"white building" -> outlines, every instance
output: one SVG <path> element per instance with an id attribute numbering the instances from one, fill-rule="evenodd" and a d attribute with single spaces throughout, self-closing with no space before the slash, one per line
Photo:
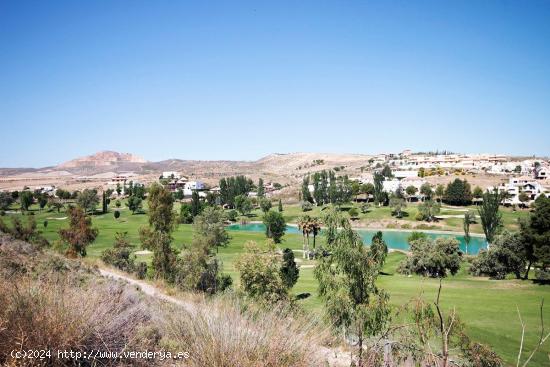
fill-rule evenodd
<path id="1" fill-rule="evenodd" d="M 396 192 L 401 186 L 401 181 L 396 179 L 391 179 L 393 180 L 384 180 L 383 183 L 383 191 L 387 192 L 388 193 Z"/>
<path id="2" fill-rule="evenodd" d="M 400 179 L 412 177 L 418 177 L 418 171 L 416 170 L 397 170 L 392 172 L 395 178 Z"/>
<path id="3" fill-rule="evenodd" d="M 186 182 L 183 190 L 184 196 L 191 196 L 193 192 L 193 191 L 200 190 L 204 190 L 205 188 L 205 184 L 201 181 L 190 181 Z"/>
<path id="4" fill-rule="evenodd" d="M 504 183 L 496 187 L 499 193 L 507 193 L 507 198 L 503 200 L 503 205 L 528 205 L 541 195 L 547 193 L 543 186 L 539 182 L 528 176 L 522 176 L 520 177 L 514 177 L 510 178 L 508 183 Z M 520 193 L 525 193 L 529 200 L 523 203 L 520 199 Z M 490 192 L 495 189 L 494 187 L 487 187 Z"/>

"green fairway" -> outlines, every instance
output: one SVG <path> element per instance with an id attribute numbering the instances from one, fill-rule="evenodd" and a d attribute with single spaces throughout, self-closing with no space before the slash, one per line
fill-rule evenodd
<path id="1" fill-rule="evenodd" d="M 446 311 L 455 306 L 458 313 L 474 340 L 491 345 L 509 365 L 515 364 L 519 347 L 521 330 L 516 308 L 519 307 L 526 325 L 526 352 L 530 351 L 539 336 L 539 302 L 544 297 L 550 301 L 550 286 L 537 285 L 529 281 L 506 280 L 496 281 L 468 276 L 465 263 L 462 270 L 458 274 L 443 281 L 442 303 Z M 422 292 L 427 300 L 434 301 L 439 281 L 415 276 L 409 277 L 396 274 L 396 267 L 405 255 L 401 253 L 395 252 L 389 255 L 384 270 L 387 275 L 382 275 L 379 279 L 379 285 L 388 291 L 393 305 L 402 306 Z M 112 245 L 115 233 L 121 231 L 127 231 L 131 242 L 136 245 L 136 250 L 140 249 L 138 231 L 141 226 L 147 225 L 147 214 L 132 214 L 126 209 L 121 210 L 121 216 L 117 221 L 113 215 L 113 209 L 108 213 L 93 216 L 93 225 L 99 229 L 99 235 L 94 243 L 88 247 L 88 257 L 93 260 L 98 258 L 104 250 Z M 256 232 L 240 232 L 230 231 L 231 239 L 228 247 L 219 249 L 219 257 L 222 262 L 223 271 L 231 275 L 237 286 L 239 282 L 238 275 L 234 267 L 235 260 L 243 250 L 244 242 L 249 241 L 265 242 L 265 234 Z M 306 265 L 300 272 L 300 278 L 293 290 L 293 294 L 306 293 L 312 294 L 299 302 L 308 311 L 322 314 L 323 307 L 322 302 L 317 296 L 317 285 L 313 273 L 314 262 L 301 260 L 301 253 L 296 252 L 296 257 L 301 265 Z M 68 220 L 54 218 L 66 218 L 66 213 L 39 211 L 33 207 L 34 216 L 40 229 L 51 242 L 59 241 L 57 231 L 68 224 Z M 179 225 L 174 233 L 174 246 L 179 249 L 185 244 L 190 244 L 192 240 L 192 225 Z M 297 250 L 302 249 L 302 235 L 290 234 L 285 236 L 281 248 L 287 247 Z M 291 221 L 303 214 L 298 206 L 286 206 L 284 214 L 287 220 Z M 549 345 L 535 357 L 534 365 L 541 366 L 548 363 Z M 515 212 L 504 210 L 504 220 L 510 226 L 519 215 Z M 390 215 L 386 207 L 367 214 L 362 220 L 368 220 L 368 215 Z M 546 323 L 550 322 L 550 307 L 545 308 Z M 320 215 L 320 208 L 315 208 L 309 215 Z M 150 262 L 150 256 L 145 255 L 138 257 Z M 48 219 L 48 227 L 43 227 L 43 221 Z M 8 214 L 4 219 L 21 214 Z M 254 220 L 260 220 L 262 215 L 258 214 Z M 412 217 L 414 208 L 410 207 Z M 527 211 L 520 214 L 527 215 Z"/>
<path id="2" fill-rule="evenodd" d="M 441 218 L 437 223 L 430 223 L 416 220 L 416 216 L 418 212 L 418 203 L 407 203 L 407 207 L 403 211 L 403 218 L 399 219 L 392 215 L 392 209 L 389 207 L 378 207 L 371 202 L 367 213 L 361 213 L 361 204 L 357 203 L 342 205 L 341 210 L 347 212 L 352 207 L 358 208 L 359 214 L 358 218 L 353 221 L 354 225 L 360 227 L 375 222 L 379 228 L 395 228 L 410 229 L 415 227 L 426 230 L 430 229 L 448 231 L 463 232 L 463 221 L 462 217 L 466 210 L 473 211 L 477 216 L 477 207 L 472 205 L 464 207 L 451 207 L 443 205 L 439 214 Z M 300 205 L 285 205 L 283 215 L 287 223 L 296 222 L 299 217 L 305 214 L 316 217 L 321 217 L 327 206 L 313 206 L 311 211 L 303 212 Z M 514 210 L 510 208 L 501 208 L 502 217 L 505 227 L 511 230 L 516 230 L 519 228 L 518 219 L 528 217 L 529 210 Z M 262 214 L 261 210 L 255 209 L 247 218 L 241 217 L 246 220 L 261 220 Z M 483 230 L 481 225 L 478 221 L 470 226 L 471 233 L 477 233 L 482 234 Z"/>

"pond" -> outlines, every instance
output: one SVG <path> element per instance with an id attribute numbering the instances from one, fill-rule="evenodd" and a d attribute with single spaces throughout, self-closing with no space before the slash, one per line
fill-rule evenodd
<path id="1" fill-rule="evenodd" d="M 383 231 L 383 238 L 389 248 L 392 249 L 407 251 L 410 249 L 407 240 L 412 231 L 387 231 Z M 231 231 L 242 231 L 265 232 L 265 226 L 261 223 L 250 223 L 248 224 L 236 224 L 230 225 L 226 228 Z M 477 254 L 482 249 L 487 249 L 487 243 L 484 237 L 478 236 L 472 236 L 468 248 L 468 254 Z M 450 237 L 457 239 L 459 241 L 461 250 L 465 253 L 466 251 L 466 244 L 463 235 L 436 233 L 428 231 L 420 231 L 425 233 L 429 238 Z M 372 238 L 377 231 L 377 230 L 356 229 L 356 232 L 358 232 L 362 238 L 364 243 L 368 245 L 371 243 Z M 286 233 L 301 234 L 301 232 L 296 226 L 287 226 Z"/>

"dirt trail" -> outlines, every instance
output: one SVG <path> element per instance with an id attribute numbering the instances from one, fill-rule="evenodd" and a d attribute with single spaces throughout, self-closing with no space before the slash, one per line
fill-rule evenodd
<path id="1" fill-rule="evenodd" d="M 168 302 L 175 304 L 182 307 L 187 311 L 192 314 L 196 312 L 196 306 L 191 302 L 185 301 L 175 297 L 170 296 L 164 293 L 152 285 L 148 284 L 147 282 L 138 280 L 125 275 L 120 274 L 116 272 L 106 269 L 100 267 L 99 271 L 102 276 L 118 280 L 122 280 L 127 282 L 133 285 L 139 286 L 142 292 L 151 297 Z"/>
<path id="2" fill-rule="evenodd" d="M 105 277 L 124 281 L 128 283 L 139 287 L 143 293 L 151 297 L 171 303 L 180 306 L 191 314 L 195 314 L 197 311 L 197 307 L 194 303 L 170 296 L 164 293 L 159 289 L 152 285 L 144 281 L 138 280 L 133 278 L 105 268 L 100 268 L 99 271 L 101 275 Z M 319 345 L 319 352 L 323 355 L 329 366 L 337 367 L 350 366 L 350 357 L 348 353 L 346 353 L 339 349 L 333 349 Z"/>

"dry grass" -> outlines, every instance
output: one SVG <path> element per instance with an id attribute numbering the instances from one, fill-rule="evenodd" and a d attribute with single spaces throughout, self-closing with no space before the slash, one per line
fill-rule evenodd
<path id="1" fill-rule="evenodd" d="M 47 365 L 51 366 L 96 365 L 104 366 L 125 365 L 175 365 L 173 360 L 98 360 L 94 361 L 57 358 L 57 350 L 88 352 L 92 350 L 111 351 L 156 351 L 189 352 L 190 359 L 176 362 L 186 366 L 207 367 L 240 366 L 245 367 L 322 366 L 326 357 L 321 346 L 329 337 L 329 332 L 315 321 L 293 312 L 290 308 L 279 306 L 267 309 L 241 303 L 237 297 L 228 295 L 212 299 L 193 297 L 196 306 L 189 312 L 178 306 L 151 299 L 128 284 L 98 277 L 94 270 L 74 260 L 68 260 L 48 252 L 41 252 L 20 241 L 9 241 L 0 237 L 0 365 Z M 16 360 L 10 356 L 11 351 L 51 349 L 54 357 L 46 361 Z"/>
<path id="2" fill-rule="evenodd" d="M 164 309 L 163 316 L 158 322 L 165 334 L 165 338 L 175 345 L 186 346 L 190 354 L 190 365 L 206 367 L 239 366 L 243 367 L 270 366 L 323 366 L 326 356 L 320 353 L 320 347 L 329 337 L 328 331 L 317 324 L 314 320 L 303 317 L 294 317 L 293 312 L 284 306 L 276 306 L 269 309 L 246 306 L 235 297 L 225 296 L 199 304 L 193 313 L 178 311 L 174 308 Z"/>
<path id="3" fill-rule="evenodd" d="M 3 281 L 0 285 L 0 318 L 2 326 L 0 330 L 0 363 L 18 362 L 10 358 L 10 352 L 14 350 L 52 350 L 53 358 L 49 361 L 49 365 L 66 365 L 80 362 L 75 360 L 70 361 L 57 358 L 57 350 L 88 352 L 93 350 L 112 351 L 122 351 L 130 342 L 140 327 L 147 324 L 149 317 L 144 305 L 136 292 L 116 284 L 94 282 L 76 287 L 74 279 L 65 279 L 62 274 L 45 276 L 38 279 L 25 276 L 14 278 L 10 281 Z M 105 365 L 116 364 L 111 361 L 101 361 Z M 30 361 L 26 360 L 24 364 L 28 365 Z"/>

